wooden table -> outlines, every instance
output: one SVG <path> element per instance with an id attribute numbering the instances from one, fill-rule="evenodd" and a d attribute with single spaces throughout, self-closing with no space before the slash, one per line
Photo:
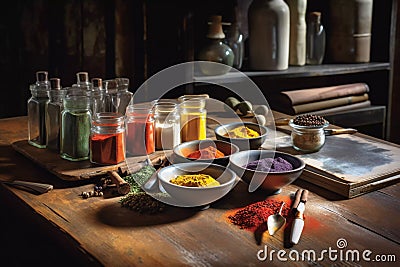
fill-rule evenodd
<path id="1" fill-rule="evenodd" d="M 367 262 L 362 259 L 362 252 L 372 260 L 377 256 L 383 258 L 400 261 L 400 185 L 396 184 L 349 200 L 300 180 L 284 188 L 280 196 L 288 196 L 299 188 L 304 188 L 310 191 L 309 200 L 306 206 L 306 216 L 305 227 L 299 243 L 291 248 L 285 247 L 284 239 L 286 231 L 280 230 L 272 237 L 266 232 L 261 237 L 261 241 L 257 242 L 257 235 L 250 231 L 241 229 L 227 220 L 227 215 L 236 209 L 265 198 L 264 192 L 248 193 L 246 185 L 241 182 L 227 195 L 205 210 L 171 207 L 163 213 L 154 215 L 142 215 L 122 207 L 119 202 L 120 197 L 83 199 L 78 195 L 93 188 L 94 180 L 75 181 L 64 181 L 56 177 L 13 150 L 10 143 L 27 138 L 27 121 L 25 116 L 0 120 L 0 180 L 7 181 L 17 179 L 54 184 L 54 190 L 41 195 L 36 195 L 4 184 L 0 184 L 1 218 L 2 262 L 11 265 L 42 265 L 131 266 L 248 266 L 262 265 L 282 266 L 288 263 L 282 260 L 300 255 L 300 260 L 291 263 L 297 266 L 338 266 L 342 265 L 357 266 L 396 266 L 396 262 Z M 301 255 L 310 256 L 313 250 L 318 258 L 323 250 L 328 251 L 318 260 L 301 259 Z M 360 256 L 360 261 L 353 261 L 350 254 L 357 251 Z M 348 242 L 345 248 L 339 250 L 337 241 Z M 257 256 L 265 257 L 264 250 L 268 252 L 266 261 L 260 261 Z M 340 261 L 340 252 L 343 260 L 347 256 L 351 259 L 347 263 Z M 272 260 L 270 254 L 273 249 Z"/>

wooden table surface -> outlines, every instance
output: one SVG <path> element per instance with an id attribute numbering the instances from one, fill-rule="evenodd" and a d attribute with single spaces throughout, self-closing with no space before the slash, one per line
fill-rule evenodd
<path id="1" fill-rule="evenodd" d="M 1 245 L 7 247 L 6 251 L 17 252 L 2 258 L 2 262 L 29 262 L 33 264 L 45 263 L 62 265 L 71 263 L 88 266 L 248 266 L 262 265 L 279 266 L 287 265 L 286 259 L 296 266 L 396 266 L 400 260 L 400 185 L 396 184 L 352 199 L 344 199 L 338 195 L 300 180 L 291 185 L 285 187 L 277 198 L 289 196 L 299 188 L 304 188 L 310 191 L 305 213 L 305 227 L 299 243 L 289 248 L 284 241 L 288 231 L 280 230 L 272 237 L 266 232 L 261 237 L 248 230 L 241 229 L 227 220 L 227 215 L 236 209 L 266 198 L 263 192 L 248 193 L 246 184 L 241 182 L 227 195 L 206 209 L 168 207 L 165 212 L 154 215 L 142 215 L 121 206 L 119 202 L 120 197 L 83 199 L 78 195 L 83 191 L 90 191 L 93 187 L 94 181 L 63 181 L 13 150 L 10 143 L 27 138 L 27 117 L 0 119 L 0 181 L 9 181 L 17 179 L 54 184 L 54 190 L 41 195 L 37 195 L 0 183 L 1 219 L 15 226 L 30 230 L 43 237 L 30 245 L 35 255 L 22 251 L 24 239 Z M 40 242 L 46 242 L 65 257 L 55 258 L 50 254 L 55 252 L 42 246 Z M 10 230 L 3 227 L 2 242 L 10 242 L 4 237 L 18 236 Z M 351 253 L 359 253 L 360 261 L 352 260 Z M 265 261 L 261 261 L 256 255 L 265 256 L 265 251 L 269 254 Z M 16 215 L 14 220 L 7 218 L 10 211 Z M 309 258 L 311 251 L 316 253 L 315 261 Z M 300 255 L 300 259 L 295 261 L 289 259 Z M 390 261 L 383 263 L 376 261 L 380 259 Z M 363 260 L 363 255 L 371 261 Z M 346 254 L 350 260 L 345 262 Z M 28 255 L 32 258 L 23 260 Z M 301 255 L 307 256 L 303 260 Z"/>

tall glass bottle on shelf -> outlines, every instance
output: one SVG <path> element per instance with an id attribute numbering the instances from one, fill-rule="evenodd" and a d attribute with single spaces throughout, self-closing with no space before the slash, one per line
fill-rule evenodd
<path id="1" fill-rule="evenodd" d="M 47 144 L 47 148 L 51 150 L 59 152 L 60 145 L 61 115 L 63 108 L 63 100 L 65 96 L 66 91 L 62 89 L 59 78 L 50 78 L 51 89 L 49 93 L 50 97 L 50 100 L 47 105 L 46 114 L 46 127 L 47 139 L 46 137 Z"/>
<path id="2" fill-rule="evenodd" d="M 307 39 L 306 45 L 307 49 L 306 50 L 306 63 L 310 65 L 317 65 L 322 63 L 324 58 L 325 53 L 326 39 L 325 29 L 321 23 L 321 12 L 311 12 L 308 17 L 307 22 L 307 36 L 306 41 Z"/>
<path id="3" fill-rule="evenodd" d="M 237 69 L 241 69 L 243 61 L 244 53 L 244 39 L 243 35 L 240 30 L 240 28 L 238 22 L 234 21 L 229 28 L 227 35 L 227 39 L 226 41 L 228 45 L 232 50 L 234 54 L 234 56 L 233 67 Z"/>
<path id="4" fill-rule="evenodd" d="M 49 97 L 50 83 L 48 79 L 48 71 L 37 71 L 36 74 L 36 83 L 31 85 L 30 86 L 31 96 L 27 103 L 28 123 L 28 143 L 36 147 L 41 148 L 46 148 L 46 136 L 47 138 L 46 129 L 46 124 L 45 120 L 47 103 L 49 102 Z"/>
<path id="5" fill-rule="evenodd" d="M 221 63 L 221 65 L 204 63 L 199 65 L 201 72 L 206 75 L 221 75 L 225 74 L 230 71 L 234 61 L 234 54 L 231 48 L 223 42 L 225 35 L 222 29 L 222 16 L 212 16 L 207 36 L 207 43 L 200 51 L 198 55 L 198 60 L 203 61 Z"/>

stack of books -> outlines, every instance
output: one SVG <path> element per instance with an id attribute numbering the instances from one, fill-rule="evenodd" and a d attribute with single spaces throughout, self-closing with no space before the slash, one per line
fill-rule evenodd
<path id="1" fill-rule="evenodd" d="M 277 94 L 269 95 L 268 102 L 272 109 L 291 115 L 295 115 L 309 113 L 320 115 L 328 115 L 343 111 L 345 111 L 367 107 L 371 105 L 368 94 L 369 88 L 367 84 L 363 83 L 354 83 L 328 87 L 315 88 L 287 91 L 283 91 Z"/>

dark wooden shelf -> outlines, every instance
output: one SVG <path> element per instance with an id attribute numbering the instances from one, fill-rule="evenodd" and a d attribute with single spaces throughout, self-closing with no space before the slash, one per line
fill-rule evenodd
<path id="1" fill-rule="evenodd" d="M 311 65 L 307 65 L 298 67 L 292 66 L 286 70 L 280 71 L 248 71 L 242 70 L 242 73 L 232 71 L 226 74 L 217 76 L 204 76 L 195 74 L 194 81 L 197 82 L 205 82 L 222 83 L 222 84 L 239 82 L 243 80 L 243 73 L 251 78 L 275 79 L 280 78 L 293 78 L 310 77 L 325 76 L 358 73 L 373 71 L 390 70 L 390 63 L 386 62 L 373 62 L 369 63 L 345 64 L 333 64 Z"/>

